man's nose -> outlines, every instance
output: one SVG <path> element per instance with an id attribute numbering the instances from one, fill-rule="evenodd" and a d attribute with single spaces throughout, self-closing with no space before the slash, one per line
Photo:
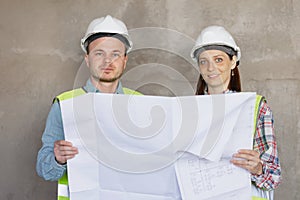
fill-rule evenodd
<path id="1" fill-rule="evenodd" d="M 105 59 L 106 64 L 107 63 L 111 63 L 113 59 L 112 58 L 111 56 L 106 56 Z"/>

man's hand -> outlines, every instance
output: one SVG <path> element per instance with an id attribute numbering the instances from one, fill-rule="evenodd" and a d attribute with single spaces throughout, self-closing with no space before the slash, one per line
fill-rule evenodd
<path id="1" fill-rule="evenodd" d="M 60 164 L 65 164 L 67 161 L 68 160 L 74 157 L 75 157 L 76 154 L 78 154 L 78 149 L 75 147 L 73 147 L 72 143 L 64 140 L 59 140 L 54 143 L 54 153 L 56 161 Z"/>
<path id="2" fill-rule="evenodd" d="M 260 158 L 260 154 L 257 152 L 253 150 L 241 149 L 237 153 L 233 155 L 233 159 L 231 161 L 234 165 L 238 166 L 247 170 L 253 174 L 257 175 L 261 175 L 263 173 L 263 169 L 262 162 Z"/>

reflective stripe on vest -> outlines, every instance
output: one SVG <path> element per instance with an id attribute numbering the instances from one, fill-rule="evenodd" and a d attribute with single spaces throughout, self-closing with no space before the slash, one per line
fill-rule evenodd
<path id="1" fill-rule="evenodd" d="M 58 192 L 57 199 L 60 200 L 69 200 L 70 192 L 69 194 L 68 179 L 66 171 L 63 176 L 58 180 Z M 80 88 L 65 92 L 57 96 L 53 101 L 53 103 L 56 102 L 58 102 L 76 97 L 84 94 L 88 92 L 83 89 L 84 88 Z M 123 88 L 123 90 L 124 94 L 131 95 L 143 95 L 143 94 L 134 90 L 132 90 L 128 88 Z"/>
<path id="2" fill-rule="evenodd" d="M 257 197 L 253 196 L 252 199 L 253 200 L 268 200 L 265 198 Z"/>
<path id="3" fill-rule="evenodd" d="M 67 173 L 63 173 L 65 174 L 58 180 L 58 200 L 65 200 L 69 199 L 69 193 L 68 182 Z"/>

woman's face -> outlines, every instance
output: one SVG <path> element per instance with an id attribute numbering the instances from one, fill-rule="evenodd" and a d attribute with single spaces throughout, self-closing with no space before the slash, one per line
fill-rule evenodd
<path id="1" fill-rule="evenodd" d="M 236 66 L 236 56 L 233 56 L 232 60 L 230 60 L 230 58 L 225 52 L 218 50 L 206 50 L 200 54 L 198 58 L 198 62 L 201 74 L 208 87 L 208 91 L 210 94 L 214 94 L 221 93 L 227 90 L 231 75 L 231 70 L 235 68 Z"/>

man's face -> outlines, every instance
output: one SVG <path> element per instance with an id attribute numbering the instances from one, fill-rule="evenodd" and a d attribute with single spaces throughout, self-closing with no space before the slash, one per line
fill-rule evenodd
<path id="1" fill-rule="evenodd" d="M 86 63 L 89 68 L 92 80 L 96 82 L 115 82 L 121 77 L 124 70 L 126 66 L 127 58 L 125 55 L 125 45 L 119 40 L 115 38 L 111 37 L 102 37 L 92 41 L 89 45 L 89 54 L 86 54 L 85 59 Z"/>

